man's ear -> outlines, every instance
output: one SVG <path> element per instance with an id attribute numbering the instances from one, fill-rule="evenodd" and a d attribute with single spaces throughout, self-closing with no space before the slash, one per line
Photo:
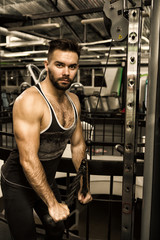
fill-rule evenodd
<path id="1" fill-rule="evenodd" d="M 46 60 L 45 59 L 44 64 L 46 71 L 48 71 L 48 60 Z"/>

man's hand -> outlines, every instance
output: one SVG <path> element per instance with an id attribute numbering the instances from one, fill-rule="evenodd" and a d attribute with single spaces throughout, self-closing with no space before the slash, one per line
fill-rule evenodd
<path id="1" fill-rule="evenodd" d="M 70 214 L 70 211 L 67 205 L 63 203 L 58 203 L 57 200 L 53 207 L 49 208 L 48 207 L 49 214 L 54 221 L 56 222 L 61 221 L 67 219 Z"/>
<path id="2" fill-rule="evenodd" d="M 78 199 L 81 204 L 86 204 L 90 202 L 91 200 L 92 202 L 92 197 L 89 191 L 86 195 L 85 197 L 82 192 L 81 193 L 81 189 L 78 193 Z"/>

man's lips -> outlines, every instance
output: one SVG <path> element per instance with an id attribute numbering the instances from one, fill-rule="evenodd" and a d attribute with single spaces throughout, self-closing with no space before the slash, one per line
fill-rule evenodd
<path id="1" fill-rule="evenodd" d="M 71 81 L 67 78 L 63 79 L 59 79 L 59 82 L 70 83 Z"/>

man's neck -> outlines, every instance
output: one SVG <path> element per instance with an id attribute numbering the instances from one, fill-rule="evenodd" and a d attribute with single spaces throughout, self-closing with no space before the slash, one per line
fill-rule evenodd
<path id="1" fill-rule="evenodd" d="M 42 87 L 45 94 L 51 98 L 55 97 L 53 98 L 57 99 L 55 100 L 60 103 L 63 102 L 66 94 L 66 91 L 60 90 L 54 87 L 53 84 L 52 85 L 50 81 L 46 81 L 48 80 L 46 78 L 41 84 Z"/>

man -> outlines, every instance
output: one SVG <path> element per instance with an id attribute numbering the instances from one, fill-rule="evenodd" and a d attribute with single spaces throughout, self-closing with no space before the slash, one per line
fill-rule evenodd
<path id="1" fill-rule="evenodd" d="M 17 145 L 17 150 L 12 153 L 2 168 L 2 188 L 5 204 L 5 211 L 11 232 L 14 240 L 36 240 L 36 234 L 33 215 L 33 208 L 40 218 L 46 231 L 47 239 L 62 239 L 64 228 L 63 222 L 70 214 L 68 206 L 61 202 L 60 196 L 54 180 L 55 174 L 62 155 L 69 140 L 71 143 L 72 160 L 76 170 L 78 171 L 82 160 L 85 158 L 86 146 L 82 134 L 82 129 L 80 119 L 80 104 L 77 96 L 67 90 L 73 82 L 78 69 L 78 62 L 80 54 L 80 50 L 77 44 L 70 40 L 58 39 L 50 43 L 48 54 L 48 60 L 44 62 L 47 73 L 45 80 L 35 86 L 33 86 L 26 90 L 16 99 L 13 109 L 13 121 L 14 133 Z M 92 200 L 90 193 L 85 196 L 79 191 L 78 196 L 79 201 L 84 204 Z M 48 215 L 54 220 L 49 221 Z"/>

